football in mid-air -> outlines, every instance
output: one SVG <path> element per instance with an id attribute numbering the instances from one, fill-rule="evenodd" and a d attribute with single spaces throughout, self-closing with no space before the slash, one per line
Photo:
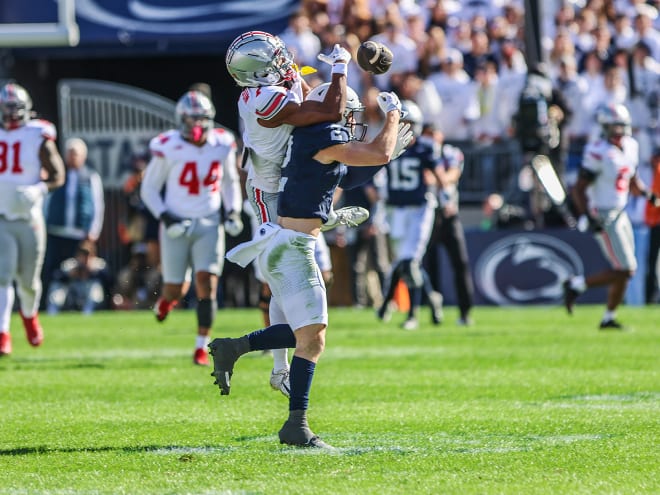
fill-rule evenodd
<path id="1" fill-rule="evenodd" d="M 357 53 L 357 61 L 359 66 L 366 71 L 377 75 L 385 73 L 390 69 L 393 59 L 393 55 L 390 49 L 385 45 L 379 42 L 373 41 L 364 41 L 359 47 Z"/>

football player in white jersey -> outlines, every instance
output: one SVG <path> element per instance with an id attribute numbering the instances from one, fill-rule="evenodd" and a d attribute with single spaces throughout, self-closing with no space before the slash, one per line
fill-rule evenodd
<path id="1" fill-rule="evenodd" d="M 42 206 L 44 198 L 48 191 L 62 186 L 65 178 L 64 164 L 55 144 L 56 128 L 48 121 L 31 119 L 32 100 L 26 90 L 17 84 L 9 83 L 0 88 L 0 110 L 2 121 L 0 128 L 0 244 L 2 251 L 0 258 L 0 356 L 10 354 L 12 347 L 9 324 L 15 296 L 12 281 L 16 281 L 20 302 L 20 311 L 28 342 L 35 347 L 41 345 L 43 338 L 43 331 L 38 318 L 38 308 L 42 290 L 40 274 L 45 252 L 46 237 Z"/>
<path id="2" fill-rule="evenodd" d="M 193 361 L 197 365 L 208 365 L 207 346 L 217 307 L 217 284 L 224 265 L 225 231 L 234 237 L 244 229 L 240 217 L 242 202 L 236 159 L 236 145 L 234 135 L 225 129 L 213 128 L 214 108 L 209 98 L 197 91 L 188 91 L 177 101 L 176 112 L 181 128 L 169 130 L 151 140 L 150 147 L 152 158 L 146 169 L 141 188 L 141 198 L 154 216 L 161 221 L 160 244 L 164 287 L 154 309 L 157 320 L 162 322 L 189 288 L 191 266 L 195 272 L 195 287 L 197 299 L 197 315 L 198 331 Z M 221 206 L 224 207 L 224 226 L 222 221 Z M 161 197 L 161 190 L 165 185 L 165 194 Z"/>
<path id="3" fill-rule="evenodd" d="M 638 156 L 638 143 L 630 134 L 630 114 L 623 104 L 607 104 L 597 110 L 597 119 L 602 129 L 601 137 L 588 144 L 585 150 L 583 162 L 577 182 L 572 193 L 579 219 L 578 228 L 584 231 L 588 229 L 593 233 L 611 267 L 605 271 L 587 276 L 577 275 L 564 282 L 564 302 L 568 312 L 572 314 L 574 304 L 579 294 L 592 287 L 608 286 L 607 307 L 599 327 L 604 330 L 611 329 L 620 330 L 624 328 L 616 319 L 616 310 L 623 299 L 628 281 L 637 268 L 632 227 L 625 209 L 629 194 L 645 196 L 653 204 L 660 206 L 658 198 L 647 189 L 637 176 Z"/>
<path id="4" fill-rule="evenodd" d="M 226 57 L 227 70 L 238 85 L 244 88 L 239 98 L 238 107 L 243 129 L 244 154 L 243 159 L 248 175 L 246 186 L 247 197 L 255 212 L 259 224 L 277 220 L 277 204 L 279 180 L 290 134 L 294 128 L 326 122 L 335 122 L 340 119 L 346 105 L 346 83 L 347 65 L 351 59 L 349 52 L 337 45 L 329 55 L 319 55 L 320 60 L 332 65 L 332 80 L 325 101 L 304 100 L 310 88 L 301 76 L 291 54 L 279 37 L 260 31 L 250 31 L 238 36 L 229 46 Z M 274 364 L 270 380 L 271 387 L 288 397 L 289 391 L 288 379 L 289 365 L 286 348 L 273 351 Z M 357 207 L 346 207 L 331 214 L 323 229 L 328 230 L 341 223 L 354 226 L 368 219 L 368 210 Z M 269 324 L 270 289 L 264 281 L 260 296 L 260 307 L 264 313 L 265 324 Z M 255 269 L 258 278 L 263 281 L 263 276 Z M 319 250 L 324 244 L 318 243 Z"/>

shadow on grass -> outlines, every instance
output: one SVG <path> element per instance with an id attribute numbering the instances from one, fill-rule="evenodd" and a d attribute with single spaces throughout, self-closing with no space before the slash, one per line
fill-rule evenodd
<path id="1" fill-rule="evenodd" d="M 203 446 L 152 445 L 148 446 L 112 447 L 111 446 L 97 447 L 81 447 L 77 448 L 69 447 L 51 447 L 47 446 L 25 447 L 21 447 L 10 449 L 0 449 L 0 456 L 26 456 L 38 454 L 85 453 L 97 453 L 112 452 L 135 453 L 175 454 L 188 455 L 198 453 L 218 453 L 234 451 L 236 448 L 229 446 Z"/>

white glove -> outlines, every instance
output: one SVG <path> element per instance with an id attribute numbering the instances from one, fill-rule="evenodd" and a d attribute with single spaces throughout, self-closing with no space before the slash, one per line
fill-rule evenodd
<path id="1" fill-rule="evenodd" d="M 224 223 L 225 230 L 227 234 L 233 237 L 240 235 L 243 230 L 244 226 L 239 213 L 235 212 L 230 212 L 227 218 Z"/>
<path id="2" fill-rule="evenodd" d="M 397 110 L 401 113 L 401 103 L 398 96 L 393 92 L 380 92 L 377 97 L 378 104 L 381 110 L 386 114 L 393 110 Z"/>
<path id="3" fill-rule="evenodd" d="M 18 186 L 16 189 L 17 194 L 22 207 L 29 209 L 43 199 L 48 192 L 48 188 L 44 182 L 39 182 L 35 184 L 23 186 Z"/>
<path id="4" fill-rule="evenodd" d="M 182 235 L 186 234 L 192 225 L 192 220 L 187 219 L 174 223 L 170 224 L 166 229 L 166 233 L 171 239 L 175 239 L 182 236 Z"/>
<path id="5" fill-rule="evenodd" d="M 317 57 L 320 61 L 324 62 L 330 65 L 334 65 L 336 63 L 347 63 L 351 61 L 351 56 L 349 52 L 338 44 L 335 44 L 333 50 L 330 54 L 318 54 Z"/>
<path id="6" fill-rule="evenodd" d="M 414 136 L 413 132 L 411 129 L 411 124 L 407 122 L 398 123 L 399 125 L 397 137 L 397 141 L 392 155 L 392 159 L 396 159 L 402 154 L 403 154 L 411 142 Z"/>

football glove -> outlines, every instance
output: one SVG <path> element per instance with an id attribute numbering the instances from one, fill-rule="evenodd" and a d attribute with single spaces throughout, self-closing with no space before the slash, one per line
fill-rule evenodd
<path id="1" fill-rule="evenodd" d="M 224 223 L 225 230 L 227 234 L 233 237 L 240 235 L 243 230 L 244 226 L 239 212 L 234 211 L 228 212 L 227 218 Z"/>
<path id="2" fill-rule="evenodd" d="M 330 54 L 318 54 L 317 57 L 320 61 L 324 62 L 332 66 L 336 63 L 347 63 L 351 61 L 351 56 L 349 52 L 338 44 L 335 44 L 333 49 Z"/>
<path id="3" fill-rule="evenodd" d="M 160 221 L 165 225 L 166 229 L 166 233 L 170 238 L 174 239 L 180 237 L 185 234 L 192 224 L 192 221 L 188 219 L 183 219 L 176 216 L 165 210 L 160 217 Z"/>
<path id="4" fill-rule="evenodd" d="M 660 199 L 655 193 L 650 191 L 646 191 L 644 195 L 645 197 L 648 201 L 653 207 L 660 207 Z"/>
<path id="5" fill-rule="evenodd" d="M 396 145 L 392 154 L 392 159 L 395 159 L 405 152 L 407 148 L 411 142 L 414 136 L 413 132 L 411 129 L 411 124 L 407 122 L 403 123 L 399 123 Z"/>
<path id="6" fill-rule="evenodd" d="M 393 110 L 397 110 L 401 113 L 401 103 L 398 96 L 393 92 L 380 92 L 377 97 L 378 104 L 381 110 L 386 114 Z"/>
<path id="7" fill-rule="evenodd" d="M 38 182 L 37 184 L 22 186 L 18 186 L 16 189 L 19 200 L 23 207 L 30 208 L 47 195 L 48 191 L 47 185 L 43 182 Z"/>
<path id="8" fill-rule="evenodd" d="M 593 233 L 598 233 L 603 231 L 604 227 L 602 220 L 589 214 L 585 214 L 580 216 L 577 222 L 577 229 L 581 232 L 585 232 L 589 231 Z"/>

